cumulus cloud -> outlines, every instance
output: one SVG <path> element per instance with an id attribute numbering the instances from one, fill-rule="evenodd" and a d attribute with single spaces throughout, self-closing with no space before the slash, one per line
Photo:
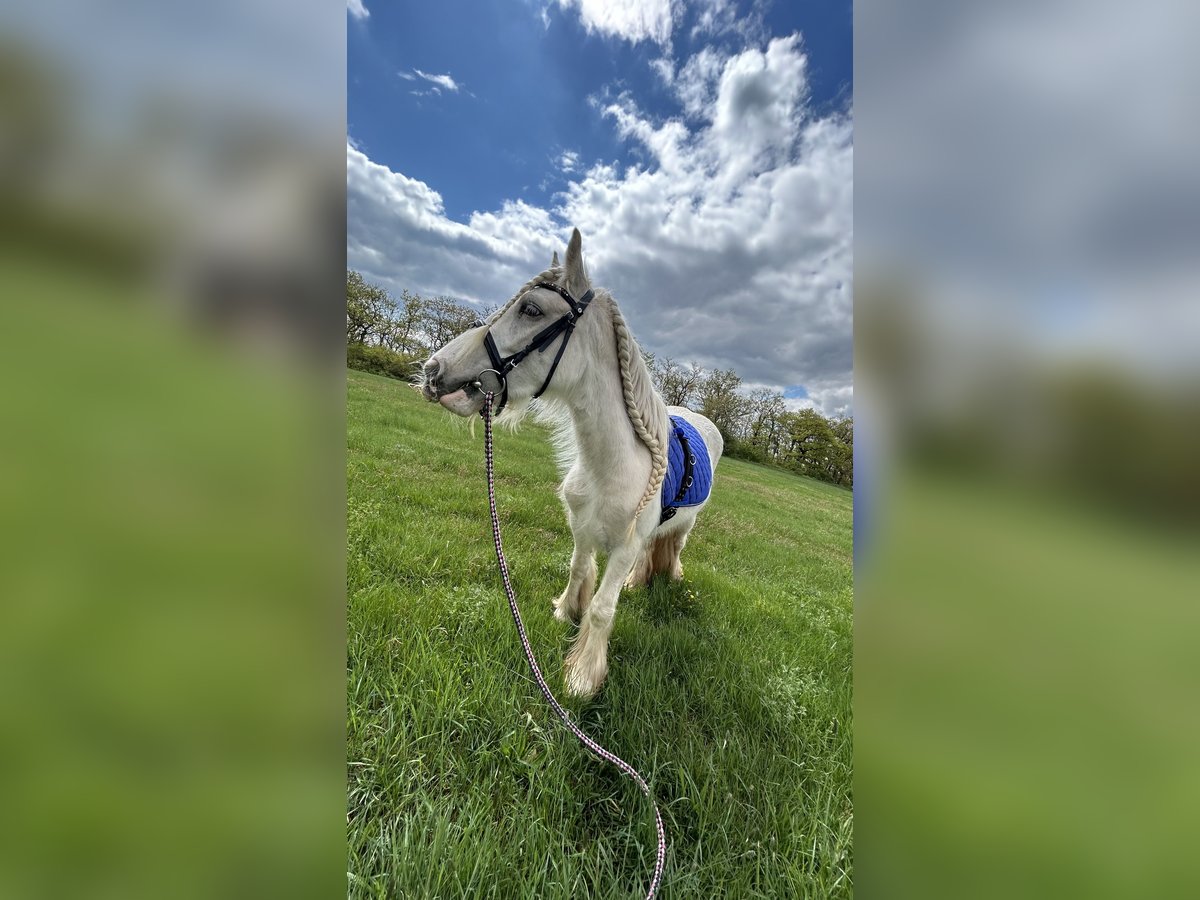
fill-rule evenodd
<path id="1" fill-rule="evenodd" d="M 737 371 L 747 382 L 778 387 L 804 385 L 808 404 L 832 415 L 851 410 L 852 121 L 850 115 L 813 116 L 807 106 L 806 59 L 795 35 L 732 55 L 698 54 L 685 62 L 672 84 L 688 118 L 657 120 L 643 112 L 627 93 L 594 102 L 619 135 L 641 148 L 645 163 L 625 168 L 603 162 L 581 172 L 572 156 L 572 172 L 557 159 L 569 182 L 550 210 L 514 201 L 459 223 L 446 218 L 440 195 L 422 182 L 391 171 L 348 146 L 349 265 L 391 288 L 450 294 L 483 303 L 499 303 L 562 248 L 572 225 L 583 231 L 585 255 L 597 284 L 612 290 L 643 347 L 658 354 Z"/>
<path id="2" fill-rule="evenodd" d="M 671 0 L 557 0 L 559 6 L 564 9 L 577 8 L 582 22 L 588 32 L 614 36 L 637 43 L 643 40 L 650 40 L 661 45 L 669 43 L 673 25 Z"/>
<path id="3" fill-rule="evenodd" d="M 360 20 L 368 18 L 370 14 L 364 4 L 363 0 L 347 0 L 347 10 L 350 15 Z"/>
<path id="4" fill-rule="evenodd" d="M 347 143 L 347 264 L 397 294 L 405 288 L 427 294 L 447 294 L 476 302 L 481 305 L 505 299 L 533 273 L 545 267 L 553 251 L 561 248 L 560 230 L 548 212 L 517 200 L 504 203 L 499 211 L 473 214 L 465 225 L 446 218 L 442 197 L 425 183 L 379 165 Z"/>

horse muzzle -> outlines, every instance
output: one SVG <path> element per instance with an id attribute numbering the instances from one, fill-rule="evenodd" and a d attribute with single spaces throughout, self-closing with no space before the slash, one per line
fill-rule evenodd
<path id="1" fill-rule="evenodd" d="M 466 417 L 473 415 L 479 411 L 483 404 L 484 395 L 470 383 L 452 392 L 438 396 L 437 400 L 443 407 L 460 416 Z"/>
<path id="2" fill-rule="evenodd" d="M 423 396 L 430 402 L 438 401 L 447 396 L 460 393 L 470 385 L 470 380 L 451 380 L 448 376 L 447 367 L 443 361 L 435 357 L 431 357 L 424 365 L 422 370 L 423 380 L 421 388 Z"/>

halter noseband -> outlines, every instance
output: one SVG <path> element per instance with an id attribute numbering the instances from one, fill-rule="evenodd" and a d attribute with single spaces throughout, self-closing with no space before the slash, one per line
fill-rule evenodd
<path id="1" fill-rule="evenodd" d="M 507 357 L 501 357 L 489 327 L 484 337 L 484 345 L 492 367 L 481 372 L 474 383 L 475 387 L 486 393 L 499 394 L 500 398 L 497 414 L 503 410 L 508 398 L 506 375 L 534 351 L 543 352 L 561 334 L 562 340 L 545 380 L 533 397 L 539 398 L 549 385 L 576 324 L 595 294 L 590 288 L 577 302 L 562 286 L 540 281 L 529 289 L 543 288 L 556 292 L 569 304 L 570 311 L 535 335 L 523 349 Z"/>

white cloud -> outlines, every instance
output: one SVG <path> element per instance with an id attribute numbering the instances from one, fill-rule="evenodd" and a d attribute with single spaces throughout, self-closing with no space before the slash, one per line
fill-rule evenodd
<path id="1" fill-rule="evenodd" d="M 712 140 L 715 148 L 729 163 L 731 177 L 736 179 L 764 166 L 771 166 L 789 156 L 803 118 L 804 102 L 807 98 L 806 57 L 800 50 L 798 35 L 772 40 L 765 54 L 749 49 L 727 61 L 722 72 L 713 108 Z"/>
<path id="2" fill-rule="evenodd" d="M 663 83 L 669 86 L 673 84 L 675 76 L 675 68 L 673 60 L 668 56 L 664 56 L 653 60 L 650 63 L 651 68 L 656 72 Z"/>
<path id="3" fill-rule="evenodd" d="M 397 73 L 401 78 L 410 81 L 416 80 L 416 75 L 402 70 Z"/>
<path id="4" fill-rule="evenodd" d="M 556 0 L 562 9 L 578 8 L 581 21 L 589 33 L 595 32 L 622 38 L 634 43 L 649 39 L 663 46 L 669 43 L 673 28 L 672 5 L 671 0 Z"/>
<path id="5" fill-rule="evenodd" d="M 792 412 L 808 409 L 817 409 L 819 405 L 811 398 L 785 398 L 783 402 L 784 408 Z M 836 415 L 836 413 L 831 412 L 830 415 Z"/>
<path id="6" fill-rule="evenodd" d="M 853 387 L 847 383 L 826 382 L 828 383 L 818 383 L 810 389 L 810 397 L 802 399 L 785 400 L 785 405 L 791 409 L 813 408 L 829 417 L 847 417 L 853 415 Z"/>
<path id="7" fill-rule="evenodd" d="M 454 92 L 458 92 L 461 86 L 454 80 L 450 74 L 433 74 L 427 73 L 419 69 L 412 70 L 416 75 L 438 87 Z"/>
<path id="8" fill-rule="evenodd" d="M 693 36 L 716 33 L 728 29 L 730 23 L 737 19 L 737 10 L 735 0 L 702 0 L 696 4 L 697 9 L 696 20 L 691 32 Z"/>
<path id="9" fill-rule="evenodd" d="M 557 164 L 564 173 L 572 173 L 577 170 L 579 161 L 579 152 L 572 150 L 566 150 L 558 157 Z"/>
<path id="10" fill-rule="evenodd" d="M 698 116 L 711 106 L 715 96 L 715 92 L 727 57 L 711 46 L 706 46 L 688 60 L 678 73 L 678 79 L 674 84 L 678 98 L 689 116 Z"/>
<path id="11" fill-rule="evenodd" d="M 641 344 L 655 353 L 737 371 L 749 383 L 805 386 L 811 404 L 827 414 L 847 414 L 851 404 L 852 121 L 849 116 L 813 117 L 808 109 L 804 56 L 796 37 L 734 55 L 693 57 L 681 67 L 675 89 L 690 118 L 657 121 L 644 114 L 628 94 L 594 103 L 622 137 L 641 147 L 647 162 L 627 168 L 601 163 L 581 172 L 574 150 L 555 159 L 570 181 L 550 210 L 513 200 L 494 212 L 475 212 L 465 225 L 446 218 L 440 196 L 425 184 L 372 163 L 364 154 L 348 147 L 349 264 L 398 292 L 403 287 L 425 293 L 446 293 L 487 303 L 500 302 L 563 247 L 572 225 L 583 231 L 585 255 L 598 285 L 612 289 Z"/>
<path id="12" fill-rule="evenodd" d="M 360 20 L 368 18 L 370 14 L 364 4 L 363 0 L 347 0 L 347 9 L 350 15 Z"/>
<path id="13" fill-rule="evenodd" d="M 699 0 L 695 4 L 696 14 L 690 36 L 694 39 L 707 35 L 717 36 L 729 34 L 736 34 L 748 41 L 762 42 L 767 34 L 762 17 L 766 3 L 759 2 L 751 3 L 749 10 L 739 10 L 736 0 Z"/>
<path id="14" fill-rule="evenodd" d="M 446 218 L 442 196 L 427 185 L 371 161 L 365 154 L 347 144 L 347 245 L 348 265 L 398 294 L 404 287 L 422 293 L 453 295 L 485 304 L 506 299 L 514 289 L 547 264 L 553 251 L 562 247 L 561 229 L 552 222 L 550 213 L 519 201 L 508 201 L 496 212 L 473 214 L 466 225 Z"/>

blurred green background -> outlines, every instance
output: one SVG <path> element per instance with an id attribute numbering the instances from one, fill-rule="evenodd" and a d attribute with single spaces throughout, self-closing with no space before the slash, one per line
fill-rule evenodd
<path id="1" fill-rule="evenodd" d="M 263 19 L 261 4 L 108 8 L 50 2 L 0 14 L 0 458 L 0 897 L 330 897 L 344 891 L 344 519 L 342 303 L 344 10 L 302 3 Z M 256 29 L 268 36 L 286 11 L 289 34 L 325 29 L 327 53 L 237 44 Z M 273 91 L 302 65 L 334 92 L 288 108 Z M 235 94 L 218 83 L 218 74 L 240 84 Z"/>
<path id="2" fill-rule="evenodd" d="M 1200 829 L 1200 653 L 1200 353 L 1200 216 L 1200 134 L 1193 111 L 1200 69 L 1192 44 L 1200 13 L 1195 4 L 1059 0 L 1034 4 L 863 3 L 855 3 L 855 368 L 856 478 L 855 767 L 857 891 L 869 898 L 1154 898 L 1200 896 L 1200 868 L 1191 845 Z"/>

